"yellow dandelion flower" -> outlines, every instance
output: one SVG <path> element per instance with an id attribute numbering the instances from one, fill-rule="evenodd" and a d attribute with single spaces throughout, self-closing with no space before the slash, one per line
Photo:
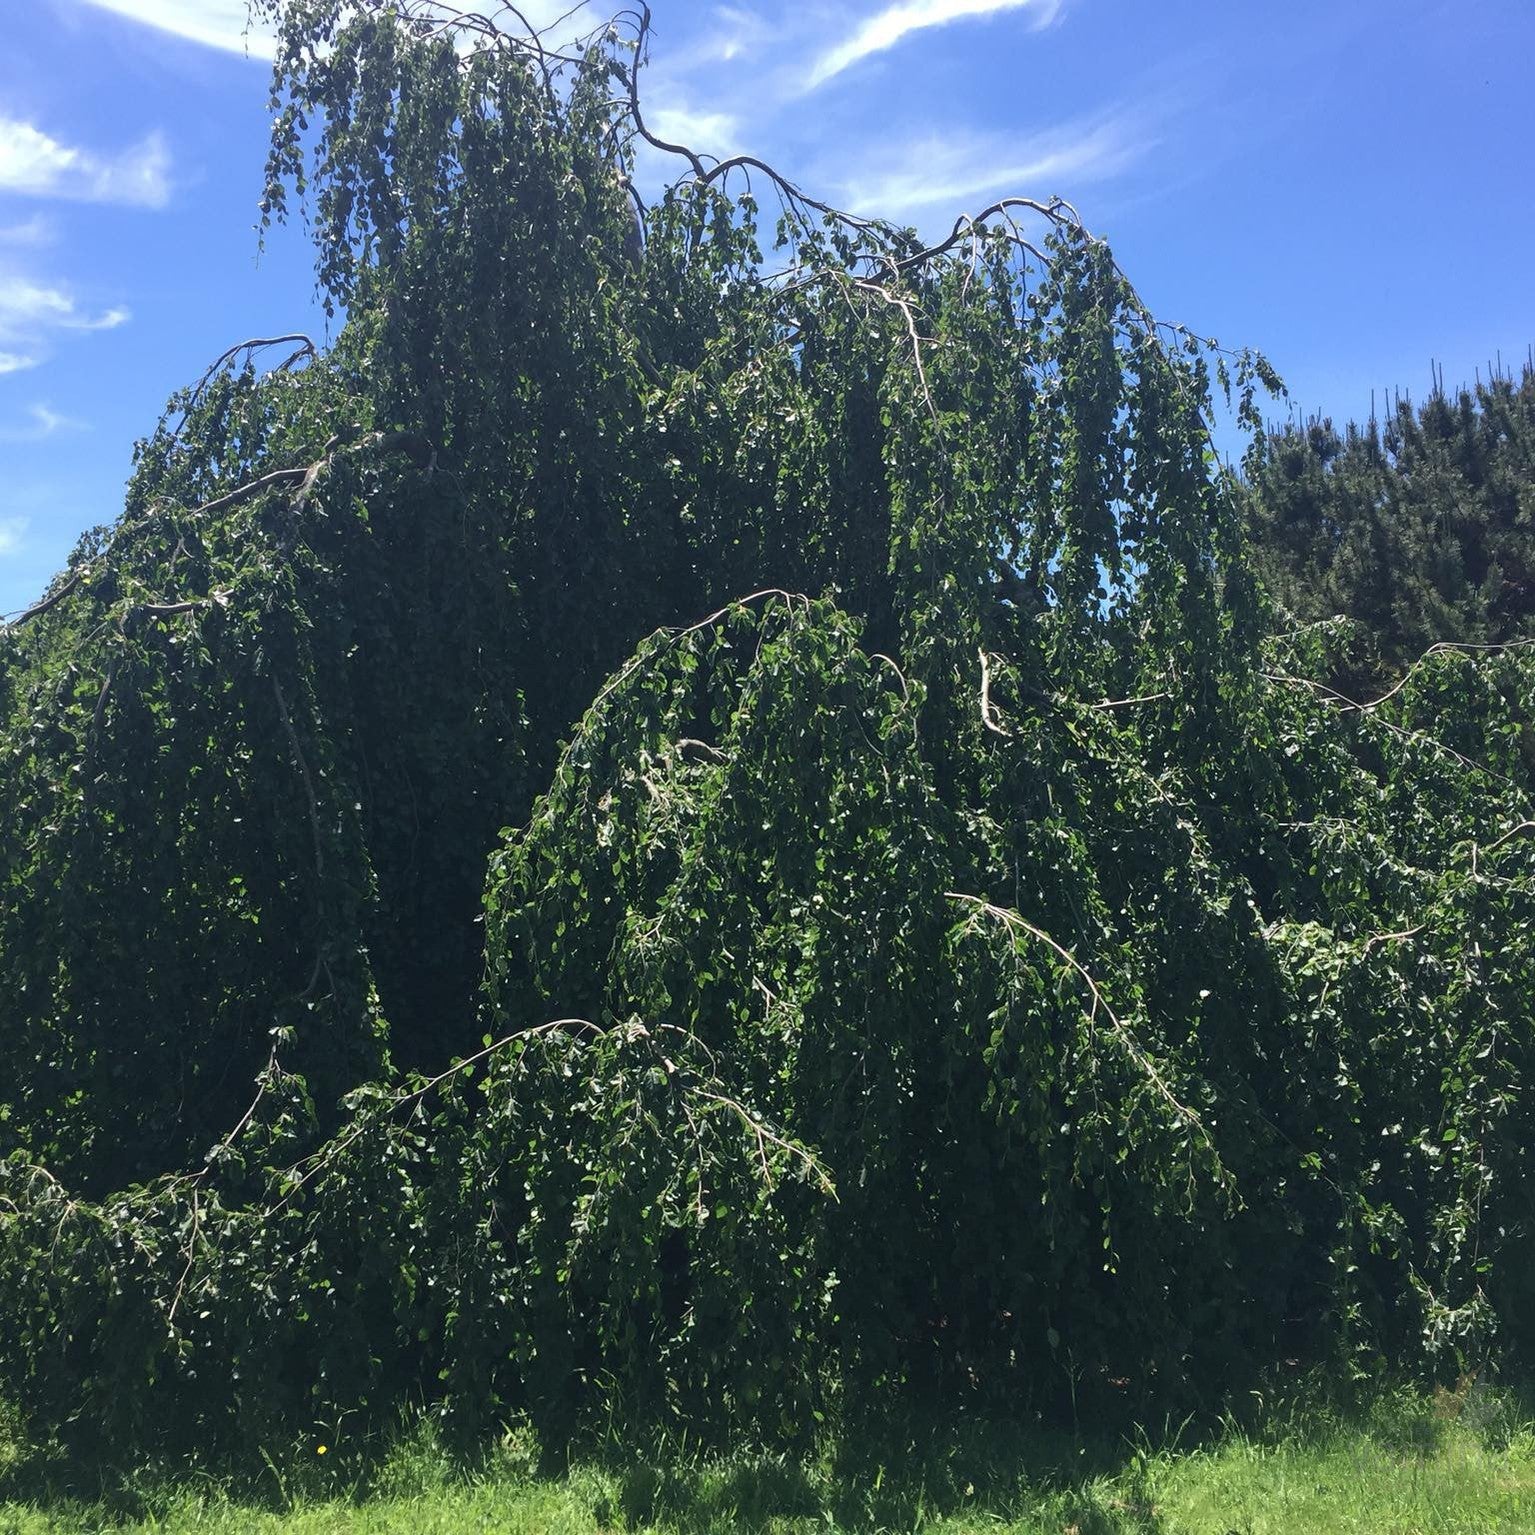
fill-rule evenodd
<path id="1" fill-rule="evenodd" d="M 322 1443 L 317 1446 L 316 1453 L 319 1455 L 327 1454 L 328 1446 Z"/>

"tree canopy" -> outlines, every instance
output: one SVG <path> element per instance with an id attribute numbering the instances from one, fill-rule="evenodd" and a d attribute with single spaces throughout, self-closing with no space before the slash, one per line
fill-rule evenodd
<path id="1" fill-rule="evenodd" d="M 321 289 L 344 322 L 334 345 L 243 343 L 175 398 L 139 453 L 122 518 L 85 539 L 44 600 L 0 637 L 0 1038 L 12 1069 L 0 1129 L 0 1381 L 42 1437 L 248 1451 L 284 1425 L 429 1407 L 467 1436 L 520 1411 L 562 1434 L 617 1406 L 639 1420 L 774 1435 L 907 1392 L 1052 1409 L 1070 1400 L 1214 1407 L 1284 1359 L 1452 1369 L 1529 1349 L 1533 817 L 1518 731 L 1531 712 L 1531 652 L 1442 648 L 1365 706 L 1335 694 L 1336 624 L 1271 636 L 1237 485 L 1208 443 L 1212 390 L 1256 432 L 1268 365 L 1157 321 L 1065 203 L 1007 199 L 938 241 L 833 210 L 748 157 L 715 164 L 648 131 L 640 91 L 648 12 L 565 49 L 428 1 L 257 0 L 279 24 L 267 217 L 308 210 Z M 673 159 L 678 176 L 648 207 L 631 190 L 637 150 Z"/>
<path id="2" fill-rule="evenodd" d="M 1251 530 L 1257 568 L 1284 611 L 1303 623 L 1346 617 L 1362 626 L 1350 681 L 1378 688 L 1433 644 L 1445 641 L 1495 644 L 1535 637 L 1535 369 L 1528 364 L 1516 377 L 1497 370 L 1451 397 L 1439 384 L 1420 406 L 1398 395 L 1386 417 L 1338 430 L 1328 418 L 1290 424 L 1271 433 L 1250 487 Z"/>

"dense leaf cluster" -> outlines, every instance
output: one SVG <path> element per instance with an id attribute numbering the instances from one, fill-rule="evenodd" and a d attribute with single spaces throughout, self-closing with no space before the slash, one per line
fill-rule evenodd
<path id="1" fill-rule="evenodd" d="M 696 162 L 648 213 L 638 254 L 623 178 L 639 119 L 629 40 L 612 30 L 571 63 L 426 5 L 361 7 L 282 5 L 271 209 L 307 186 L 325 290 L 348 318 L 330 353 L 261 375 L 244 350 L 178 399 L 145 445 L 121 522 L 86 539 L 41 610 L 0 637 L 0 1034 L 12 1074 L 0 1121 L 0 1385 L 42 1438 L 247 1452 L 306 1423 L 372 1424 L 425 1404 L 469 1436 L 520 1411 L 563 1433 L 596 1415 L 775 1435 L 912 1390 L 945 1400 L 1214 1405 L 1284 1359 L 1459 1367 L 1529 1351 L 1533 839 L 1525 758 L 1535 654 L 1441 650 L 1376 706 L 1351 707 L 1326 686 L 1352 641 L 1337 623 L 1268 640 L 1235 490 L 1207 447 L 1209 390 L 1230 383 L 1249 421 L 1262 366 L 1153 324 L 1099 242 L 1048 205 L 1037 251 L 1003 218 L 926 252 L 909 232 L 832 215 L 756 168 L 757 194 Z M 763 189 L 782 204 L 771 242 L 758 235 Z"/>
<path id="2" fill-rule="evenodd" d="M 1395 674 L 1432 644 L 1446 640 L 1494 643 L 1535 637 L 1535 369 L 1527 365 L 1516 378 L 1499 372 L 1452 396 L 1437 388 L 1421 406 L 1399 397 L 1387 418 L 1337 430 L 1329 419 L 1291 425 L 1269 434 L 1262 463 L 1253 477 L 1249 502 L 1255 563 L 1283 609 L 1300 622 L 1314 622 L 1345 614 L 1363 625 L 1362 643 L 1346 675 L 1352 683 L 1374 683 Z"/>

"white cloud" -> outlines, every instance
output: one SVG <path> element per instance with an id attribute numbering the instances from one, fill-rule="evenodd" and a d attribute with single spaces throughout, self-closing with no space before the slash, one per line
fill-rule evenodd
<path id="1" fill-rule="evenodd" d="M 274 36 L 270 26 L 250 26 L 246 0 L 84 0 L 88 4 L 182 38 L 186 40 L 265 61 L 272 59 Z M 579 6 L 574 18 L 568 15 L 575 0 L 519 0 L 517 8 L 534 29 L 554 28 L 545 39 L 556 47 L 591 29 L 599 18 L 595 18 L 590 6 Z M 461 9 L 495 17 L 509 30 L 518 25 L 499 0 L 466 0 Z"/>
<path id="2" fill-rule="evenodd" d="M 728 62 L 736 58 L 753 42 L 761 39 L 766 31 L 760 19 L 753 13 L 726 6 L 718 9 L 716 16 L 722 27 L 711 41 L 711 51 L 718 60 Z"/>
<path id="3" fill-rule="evenodd" d="M 1008 11 L 1031 10 L 1037 12 L 1036 26 L 1048 26 L 1061 11 L 1064 0 L 906 0 L 888 6 L 862 23 L 850 35 L 820 55 L 813 63 L 804 89 L 812 90 L 866 57 L 890 49 L 911 33 L 969 18 L 982 17 Z"/>
<path id="4" fill-rule="evenodd" d="M 169 197 L 169 155 L 162 136 L 156 132 L 119 153 L 104 155 L 68 146 L 28 123 L 0 115 L 0 191 L 95 202 L 163 208 Z"/>
<path id="5" fill-rule="evenodd" d="M 271 59 L 272 39 L 269 30 L 248 27 L 246 0 L 85 0 L 89 4 L 200 44 L 263 59 Z"/>
<path id="6" fill-rule="evenodd" d="M 77 312 L 74 302 L 63 290 L 39 284 L 26 277 L 0 275 L 0 337 L 11 339 L 24 332 L 45 326 L 65 324 Z"/>
<path id="7" fill-rule="evenodd" d="M 0 341 L 14 342 L 53 328 L 87 331 L 114 329 L 131 317 L 125 308 L 115 307 L 96 315 L 82 311 L 72 296 L 62 288 L 37 282 L 28 277 L 0 272 Z"/>
<path id="8" fill-rule="evenodd" d="M 1157 142 L 1144 127 L 1119 116 L 1021 137 L 1010 135 L 964 136 L 946 133 L 903 145 L 899 151 L 881 157 L 887 170 L 871 164 L 866 173 L 846 185 L 845 200 L 851 211 L 894 218 L 943 204 L 949 214 L 988 194 L 1029 196 L 1042 200 L 1121 173 Z"/>
<path id="9" fill-rule="evenodd" d="M 0 185 L 7 190 L 30 192 L 48 191 L 73 171 L 81 157 L 78 151 L 70 149 L 28 124 L 10 118 L 0 118 Z"/>
<path id="10" fill-rule="evenodd" d="M 114 306 L 95 316 L 75 315 L 63 322 L 65 328 L 84 331 L 100 331 L 116 329 L 131 320 L 131 313 L 125 306 Z"/>
<path id="11" fill-rule="evenodd" d="M 15 442 L 32 442 L 44 440 L 63 432 L 71 432 L 85 429 L 85 423 L 57 412 L 44 403 L 34 403 L 26 413 L 29 424 L 25 426 L 0 429 L 0 440 Z"/>
<path id="12" fill-rule="evenodd" d="M 68 289 L 0 268 L 0 375 L 12 374 L 37 365 L 49 355 L 49 338 L 63 332 L 90 332 L 114 329 L 131 319 L 128 309 L 116 306 L 95 313 L 82 308 Z M 5 435 L 16 441 L 14 431 Z"/>
<path id="13" fill-rule="evenodd" d="M 14 554 L 20 549 L 23 537 L 28 525 L 27 519 L 22 517 L 0 518 L 0 558 Z"/>
<path id="14" fill-rule="evenodd" d="M 729 4 L 714 7 L 710 28 L 700 37 L 679 49 L 667 48 L 664 55 L 671 68 L 691 68 L 701 64 L 730 63 L 750 51 L 757 54 L 788 36 L 797 35 L 799 28 L 786 28 L 782 21 L 773 25 L 752 9 Z"/>
<path id="15" fill-rule="evenodd" d="M 679 105 L 650 108 L 645 114 L 646 126 L 662 140 L 683 144 L 699 153 L 724 156 L 734 151 L 739 132 L 739 121 L 735 115 L 726 111 L 701 110 Z"/>

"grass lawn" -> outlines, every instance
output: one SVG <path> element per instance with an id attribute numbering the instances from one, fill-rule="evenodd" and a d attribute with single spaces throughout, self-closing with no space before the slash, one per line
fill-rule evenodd
<path id="1" fill-rule="evenodd" d="M 531 1452 L 513 1437 L 483 1466 L 468 1472 L 419 1439 L 397 1450 L 363 1485 L 340 1464 L 317 1457 L 241 1496 L 212 1481 L 125 1478 L 90 1490 L 57 1477 L 24 1493 L 15 1472 L 0 1481 L 0 1535 L 51 1535 L 107 1529 L 189 1535 L 570 1535 L 650 1530 L 696 1535 L 737 1529 L 797 1535 L 834 1530 L 1056 1535 L 1522 1535 L 1535 1533 L 1535 1430 L 1506 1411 L 1482 1418 L 1441 1397 L 1437 1403 L 1418 1399 L 1348 1426 L 1335 1423 L 1260 1439 L 1232 1431 L 1196 1449 L 1150 1451 L 1123 1444 L 1111 1452 L 994 1430 L 939 1447 L 910 1443 L 893 1470 L 869 1454 L 802 1465 L 768 1456 L 657 1464 L 614 1457 L 550 1478 L 536 1473 Z"/>

